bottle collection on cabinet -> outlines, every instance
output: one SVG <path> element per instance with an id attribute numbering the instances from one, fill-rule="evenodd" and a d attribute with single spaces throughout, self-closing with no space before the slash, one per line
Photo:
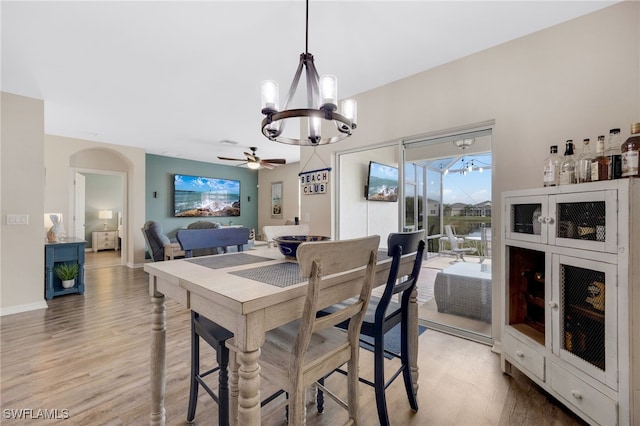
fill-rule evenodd
<path id="1" fill-rule="evenodd" d="M 593 155 L 589 137 L 583 140 L 581 155 L 576 156 L 575 151 L 577 150 L 573 140 L 567 140 L 563 157 L 558 155 L 558 146 L 553 144 L 550 148 L 550 155 L 544 160 L 543 173 L 543 182 L 545 187 L 616 179 L 635 176 L 640 176 L 640 122 L 631 124 L 631 136 L 622 144 L 619 127 L 611 129 L 606 143 L 604 134 L 598 136 L 595 149 L 595 155 Z"/>

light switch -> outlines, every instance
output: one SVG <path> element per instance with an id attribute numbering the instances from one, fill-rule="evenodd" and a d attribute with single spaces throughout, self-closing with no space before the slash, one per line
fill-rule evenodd
<path id="1" fill-rule="evenodd" d="M 28 225 L 29 223 L 29 215 L 27 214 L 7 214 L 6 219 L 6 224 L 9 225 Z"/>

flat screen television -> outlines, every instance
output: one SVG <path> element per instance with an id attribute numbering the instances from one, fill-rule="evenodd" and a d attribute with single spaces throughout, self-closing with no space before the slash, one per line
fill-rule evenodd
<path id="1" fill-rule="evenodd" d="M 174 174 L 174 217 L 200 217 L 204 216 L 215 217 L 221 217 L 240 216 L 240 180 L 210 178 L 199 176 L 193 176 L 181 174 Z"/>
<path id="2" fill-rule="evenodd" d="M 365 191 L 365 196 L 367 200 L 374 201 L 397 202 L 398 198 L 398 168 L 370 161 L 368 170 L 366 190 Z"/>

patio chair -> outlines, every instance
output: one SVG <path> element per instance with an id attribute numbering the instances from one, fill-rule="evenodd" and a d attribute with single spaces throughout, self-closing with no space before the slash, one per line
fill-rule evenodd
<path id="1" fill-rule="evenodd" d="M 445 229 L 446 235 L 451 246 L 451 252 L 456 255 L 456 259 L 452 263 L 460 261 L 466 261 L 463 256 L 466 254 L 473 254 L 477 252 L 477 249 L 474 247 L 463 247 L 464 238 L 456 236 L 453 231 L 451 225 L 445 225 Z"/>

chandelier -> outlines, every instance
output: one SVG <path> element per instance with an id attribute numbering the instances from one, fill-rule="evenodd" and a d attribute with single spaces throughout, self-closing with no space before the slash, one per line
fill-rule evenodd
<path id="1" fill-rule="evenodd" d="M 301 54 L 299 64 L 289 89 L 283 109 L 279 110 L 279 89 L 277 81 L 269 80 L 263 82 L 261 94 L 262 102 L 262 114 L 266 115 L 262 122 L 262 134 L 270 140 L 293 145 L 314 146 L 338 142 L 350 136 L 356 127 L 357 105 L 354 100 L 348 99 L 343 101 L 341 107 L 341 113 L 337 113 L 337 78 L 332 75 L 324 75 L 320 78 L 315 67 L 313 55 L 308 52 L 309 0 L 306 0 L 306 19 L 305 52 Z M 298 139 L 282 136 L 287 120 L 292 118 L 306 118 L 308 123 L 308 135 L 306 139 Z M 287 109 L 296 91 L 303 69 L 305 70 L 307 95 L 307 108 Z M 335 123 L 337 131 L 335 135 L 323 138 L 321 134 L 321 125 L 323 119 Z"/>

